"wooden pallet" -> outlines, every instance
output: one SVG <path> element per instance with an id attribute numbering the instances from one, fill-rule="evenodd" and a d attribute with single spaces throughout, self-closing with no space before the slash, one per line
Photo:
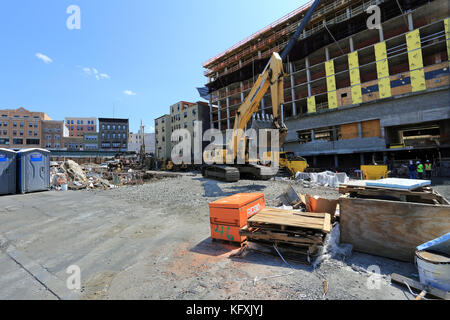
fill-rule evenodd
<path id="1" fill-rule="evenodd" d="M 262 228 L 285 231 L 296 229 L 296 230 L 301 229 L 316 230 L 325 233 L 329 233 L 331 230 L 331 215 L 327 213 L 297 213 L 293 211 L 273 208 L 265 208 L 257 214 L 249 219 L 247 223 L 249 227 L 256 228 Z"/>
<path id="2" fill-rule="evenodd" d="M 423 187 L 416 189 L 412 191 L 408 190 L 403 190 L 392 188 L 374 187 L 351 185 L 341 185 L 339 188 L 339 192 L 342 194 L 350 194 L 352 197 L 357 196 L 376 197 L 380 197 L 393 198 L 400 201 L 409 202 L 413 202 L 433 204 L 439 204 L 450 205 L 450 203 L 442 196 L 431 188 L 429 187 Z"/>
<path id="3" fill-rule="evenodd" d="M 274 244 L 283 257 L 283 258 L 288 260 L 300 263 L 311 264 L 318 255 L 318 248 L 314 246 L 310 247 L 301 247 L 293 245 L 282 243 L 278 243 L 270 241 L 252 239 L 248 239 L 248 244 L 257 244 L 261 249 L 251 246 L 250 250 L 255 251 L 259 253 L 265 254 L 269 254 L 273 256 L 279 257 L 278 252 L 274 248 Z"/>
<path id="4" fill-rule="evenodd" d="M 277 231 L 271 229 L 259 228 L 253 228 L 246 226 L 240 230 L 240 235 L 245 236 L 250 239 L 255 240 L 265 240 L 274 242 L 278 242 L 287 243 L 300 246 L 304 246 L 308 247 L 314 245 L 323 245 L 323 236 L 319 235 L 303 235 L 296 233 Z"/>

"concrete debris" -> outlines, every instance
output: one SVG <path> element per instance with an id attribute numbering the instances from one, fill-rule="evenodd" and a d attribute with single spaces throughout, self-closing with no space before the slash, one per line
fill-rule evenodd
<path id="1" fill-rule="evenodd" d="M 304 187 L 311 187 L 312 185 L 316 185 L 336 188 L 340 186 L 340 184 L 345 184 L 349 182 L 349 178 L 346 173 L 336 173 L 329 171 L 318 173 L 303 173 L 299 172 L 295 175 L 295 179 L 304 182 Z"/>
<path id="2" fill-rule="evenodd" d="M 316 268 L 323 262 L 330 259 L 335 259 L 344 261 L 352 256 L 353 246 L 350 244 L 346 244 L 340 243 L 340 227 L 339 223 L 336 223 L 331 232 L 326 236 L 323 247 L 320 248 L 320 252 L 313 264 L 313 267 Z"/>

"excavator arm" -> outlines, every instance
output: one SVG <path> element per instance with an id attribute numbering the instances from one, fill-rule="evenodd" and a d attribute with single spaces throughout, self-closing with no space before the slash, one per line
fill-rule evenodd
<path id="1" fill-rule="evenodd" d="M 235 159 L 237 155 L 238 145 L 240 141 L 243 141 L 244 130 L 247 124 L 252 117 L 258 110 L 261 101 L 270 86 L 271 92 L 273 115 L 273 126 L 280 131 L 280 143 L 282 144 L 287 133 L 287 129 L 281 120 L 281 106 L 284 102 L 283 86 L 283 63 L 279 54 L 274 52 L 265 69 L 258 77 L 252 89 L 236 113 L 233 135 L 233 139 L 231 140 L 233 153 L 233 159 Z"/>
<path id="2" fill-rule="evenodd" d="M 252 117 L 258 110 L 261 101 L 270 87 L 271 92 L 273 121 L 272 128 L 279 130 L 280 146 L 284 143 L 288 130 L 282 121 L 281 112 L 281 105 L 284 104 L 284 84 L 283 79 L 284 75 L 283 66 L 283 62 L 289 54 L 312 15 L 320 3 L 320 0 L 315 0 L 296 31 L 281 54 L 274 52 L 264 70 L 258 77 L 250 92 L 237 111 L 234 126 L 233 139 L 229 142 L 233 151 L 233 159 L 236 159 L 240 141 L 243 142 L 245 147 L 245 141 L 243 136 L 245 127 Z"/>

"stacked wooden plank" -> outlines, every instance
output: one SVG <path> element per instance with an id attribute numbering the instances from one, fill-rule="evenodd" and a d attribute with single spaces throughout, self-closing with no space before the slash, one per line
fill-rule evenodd
<path id="1" fill-rule="evenodd" d="M 450 203 L 441 195 L 430 187 L 421 187 L 411 190 L 405 190 L 393 188 L 377 187 L 361 185 L 341 185 L 338 191 L 342 194 L 348 194 L 354 198 L 371 198 L 391 200 L 397 201 L 412 202 L 432 204 L 436 204 L 449 205 Z"/>
<path id="2" fill-rule="evenodd" d="M 331 231 L 331 215 L 327 213 L 298 212 L 293 210 L 287 210 L 272 208 L 265 208 L 247 221 L 247 225 L 240 230 L 240 236 L 246 236 L 249 241 L 271 245 L 275 245 L 284 252 L 295 254 L 299 254 L 310 257 L 315 255 L 318 251 L 318 247 L 323 245 L 326 234 Z"/>

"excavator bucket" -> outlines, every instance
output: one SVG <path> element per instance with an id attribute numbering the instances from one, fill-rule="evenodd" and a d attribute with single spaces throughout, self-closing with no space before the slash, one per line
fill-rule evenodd
<path id="1" fill-rule="evenodd" d="M 256 114 L 253 120 L 251 128 L 256 130 L 259 132 L 260 129 L 270 129 L 279 130 L 279 143 L 280 147 L 283 145 L 286 138 L 287 133 L 287 129 L 284 124 L 281 126 L 275 121 L 272 115 L 262 115 Z"/>

